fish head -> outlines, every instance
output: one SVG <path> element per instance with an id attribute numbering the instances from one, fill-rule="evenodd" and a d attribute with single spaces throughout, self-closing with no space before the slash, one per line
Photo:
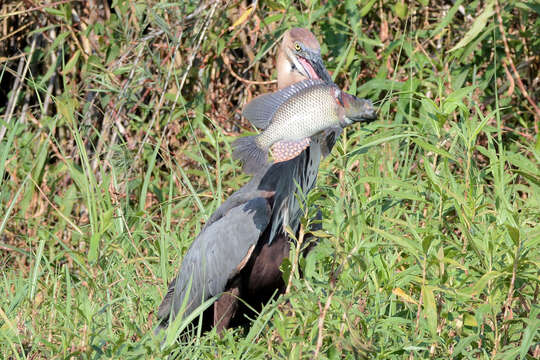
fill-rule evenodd
<path id="1" fill-rule="evenodd" d="M 320 46 L 314 35 L 308 30 L 301 28 L 293 28 L 285 33 L 280 49 L 280 53 L 278 56 L 278 85 L 280 89 L 300 81 L 310 79 L 315 80 L 319 79 L 329 83 L 333 83 L 332 79 L 322 60 Z"/>
<path id="2" fill-rule="evenodd" d="M 372 103 L 370 99 L 361 99 L 357 97 L 347 93 L 340 91 L 340 101 L 344 109 L 344 116 L 352 122 L 369 122 L 377 119 L 377 115 Z"/>

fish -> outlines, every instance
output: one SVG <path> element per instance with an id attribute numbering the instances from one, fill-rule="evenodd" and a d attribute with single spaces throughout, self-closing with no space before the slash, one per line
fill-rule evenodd
<path id="1" fill-rule="evenodd" d="M 278 146 L 272 149 L 273 158 L 277 162 L 284 161 L 295 157 L 303 151 L 310 143 L 310 137 L 329 128 L 344 127 L 356 122 L 363 122 L 375 120 L 377 116 L 371 101 L 367 99 L 360 99 L 339 89 L 335 84 L 322 81 L 309 79 L 289 86 L 281 90 L 256 97 L 244 107 L 243 114 L 254 126 L 264 131 L 257 135 L 241 137 L 233 142 L 233 158 L 239 160 L 243 163 L 243 170 L 247 173 L 252 174 L 268 163 L 268 152 L 272 145 L 279 142 Z"/>

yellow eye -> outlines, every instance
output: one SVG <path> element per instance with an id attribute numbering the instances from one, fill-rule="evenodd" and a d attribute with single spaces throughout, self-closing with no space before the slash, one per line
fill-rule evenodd
<path id="1" fill-rule="evenodd" d="M 301 46 L 297 43 L 295 43 L 295 49 L 296 51 L 300 51 L 301 50 Z"/>

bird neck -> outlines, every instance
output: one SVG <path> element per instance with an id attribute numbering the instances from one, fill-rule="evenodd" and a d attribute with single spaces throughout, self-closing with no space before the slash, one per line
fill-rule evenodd
<path id="1" fill-rule="evenodd" d="M 285 50 L 280 49 L 277 59 L 277 65 L 276 63 L 277 70 L 277 74 L 278 88 L 282 89 L 300 81 L 306 80 L 305 76 L 294 70 L 293 66 L 290 59 L 288 57 Z"/>

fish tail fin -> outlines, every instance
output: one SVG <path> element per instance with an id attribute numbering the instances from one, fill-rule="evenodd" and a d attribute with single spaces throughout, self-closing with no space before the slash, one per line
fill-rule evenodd
<path id="1" fill-rule="evenodd" d="M 243 164 L 243 168 L 246 173 L 251 174 L 255 173 L 258 169 L 264 166 L 268 159 L 267 150 L 261 148 L 257 145 L 256 140 L 257 136 L 248 136 L 237 139 L 233 143 L 233 159 L 241 160 Z"/>

